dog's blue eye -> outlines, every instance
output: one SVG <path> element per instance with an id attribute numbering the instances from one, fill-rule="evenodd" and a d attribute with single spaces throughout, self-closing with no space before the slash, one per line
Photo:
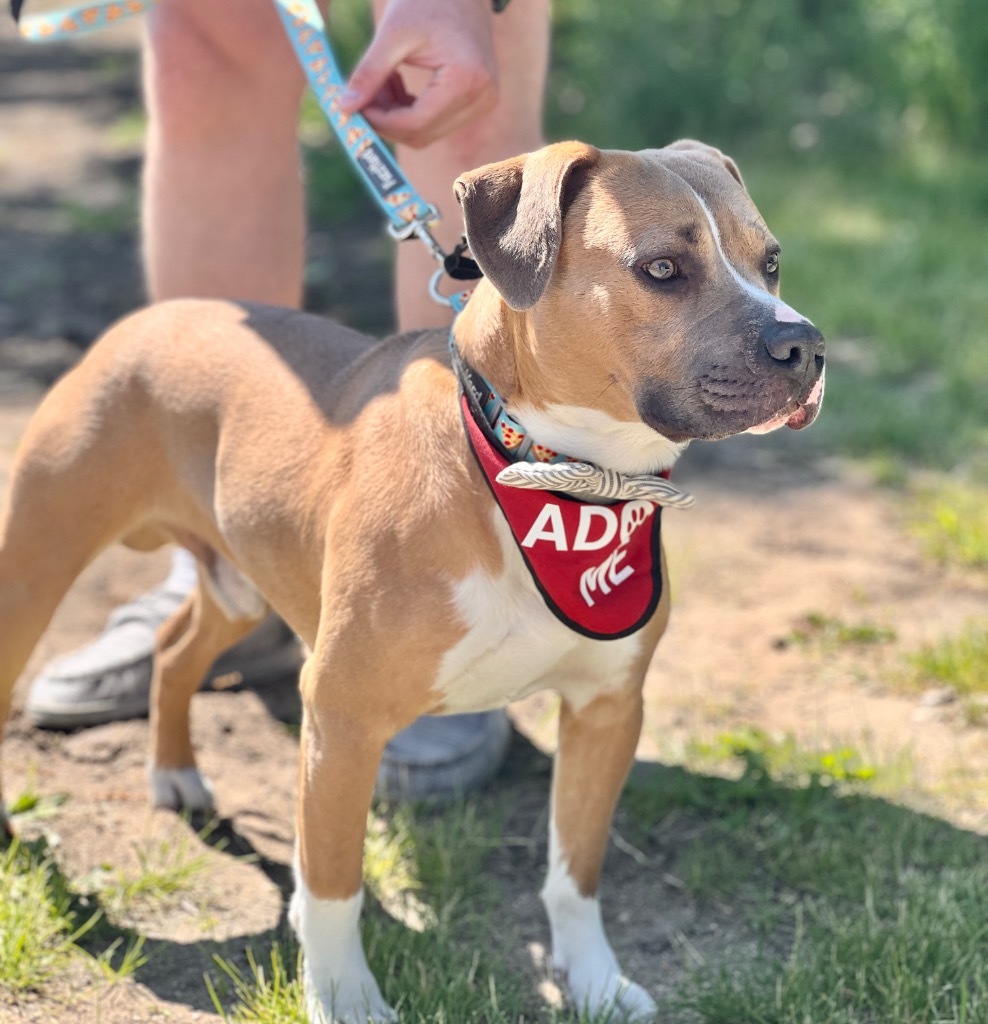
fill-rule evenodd
<path id="1" fill-rule="evenodd" d="M 652 277 L 658 280 L 668 280 L 677 276 L 678 272 L 676 264 L 670 259 L 666 258 L 660 258 L 650 261 L 644 265 L 644 270 Z"/>
<path id="2" fill-rule="evenodd" d="M 779 267 L 779 253 L 770 253 L 766 260 L 765 271 L 769 274 L 774 274 L 778 273 Z"/>

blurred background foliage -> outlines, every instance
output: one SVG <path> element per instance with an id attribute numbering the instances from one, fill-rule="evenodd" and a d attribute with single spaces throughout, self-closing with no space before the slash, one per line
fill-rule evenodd
<path id="1" fill-rule="evenodd" d="M 976 145 L 986 140 L 988 100 L 988 18 L 983 4 L 970 0 L 653 0 L 646 3 L 602 5 L 598 0 L 557 0 L 551 116 L 552 130 L 590 136 L 604 144 L 634 148 L 655 144 L 655 136 L 714 135 L 725 145 L 758 147 L 762 151 L 815 150 L 822 154 L 854 157 L 901 153 L 920 140 Z"/>
<path id="2" fill-rule="evenodd" d="M 758 147 L 761 152 L 815 151 L 823 156 L 870 157 L 907 152 L 916 142 L 976 146 L 988 141 L 988 15 L 979 0 L 651 0 L 635 3 L 605 3 L 600 0 L 553 0 L 553 58 L 548 92 L 547 125 L 552 138 L 577 137 L 605 146 L 635 149 L 680 136 L 714 137 L 724 146 Z M 333 0 L 330 28 L 345 64 L 352 65 L 371 34 L 368 7 L 364 0 Z"/>
<path id="3" fill-rule="evenodd" d="M 988 195 L 988 10 L 979 0 L 654 0 L 636 3 L 554 0 L 553 57 L 545 112 L 549 139 L 577 138 L 607 147 L 642 149 L 690 135 L 719 146 L 738 158 L 749 190 L 784 247 L 782 282 L 787 300 L 817 322 L 829 339 L 828 399 L 818 425 L 807 436 L 815 448 L 869 458 L 885 479 L 902 481 L 915 464 L 988 477 L 988 292 L 984 280 Z M 358 187 L 343 159 L 315 158 L 309 169 L 314 220 L 359 203 Z M 364 0 L 333 0 L 330 28 L 349 67 L 371 32 Z M 306 123 L 319 121 L 312 109 Z"/>

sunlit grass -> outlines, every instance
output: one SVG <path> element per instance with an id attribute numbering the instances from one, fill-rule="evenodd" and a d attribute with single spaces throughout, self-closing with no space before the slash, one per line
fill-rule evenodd
<path id="1" fill-rule="evenodd" d="M 37 988 L 50 978 L 62 972 L 73 959 L 76 940 L 95 923 L 96 914 L 81 923 L 72 907 L 71 895 L 46 850 L 15 842 L 0 856 L 0 986 L 14 991 Z"/>
<path id="2" fill-rule="evenodd" d="M 885 770 L 852 748 L 823 751 L 803 750 L 791 740 L 774 740 L 755 729 L 726 735 L 705 754 L 714 761 L 729 753 L 742 766 L 739 776 L 730 780 L 662 766 L 635 776 L 623 804 L 646 832 L 637 839 L 643 851 L 664 850 L 663 864 L 670 877 L 725 927 L 732 941 L 709 963 L 697 951 L 684 963 L 685 975 L 667 1009 L 667 1019 L 701 1024 L 735 1024 L 758 1021 L 767 1024 L 917 1024 L 929 1021 L 963 1024 L 988 1018 L 988 896 L 988 851 L 984 839 L 874 796 Z M 662 840 L 687 832 L 690 843 L 673 847 Z"/>
<path id="3" fill-rule="evenodd" d="M 492 882 L 482 869 L 489 853 L 499 842 L 500 816 L 488 801 L 482 813 L 472 801 L 437 815 L 406 808 L 369 820 L 364 882 L 374 899 L 366 905 L 362 929 L 368 960 L 386 998 L 398 1011 L 402 1019 L 430 1024 L 513 1024 L 521 1019 L 525 1006 L 522 987 L 501 962 L 504 933 L 492 920 L 494 893 Z M 304 1024 L 304 1001 L 298 980 L 298 957 L 293 940 L 275 945 L 262 962 L 251 952 L 246 971 L 219 957 L 208 982 L 216 1008 L 235 1024 Z"/>
<path id="4" fill-rule="evenodd" d="M 113 917 L 126 917 L 159 908 L 166 903 L 191 891 L 207 870 L 209 858 L 194 835 L 182 831 L 176 836 L 147 838 L 130 842 L 135 866 L 128 868 L 99 867 L 77 882 L 83 890 L 94 894 Z"/>
<path id="5" fill-rule="evenodd" d="M 893 628 L 867 621 L 848 622 L 838 617 L 816 612 L 810 612 L 801 618 L 789 633 L 780 641 L 784 645 L 817 646 L 826 651 L 836 650 L 841 648 L 883 645 L 893 642 L 896 638 L 896 632 Z"/>
<path id="6" fill-rule="evenodd" d="M 742 163 L 749 189 L 783 246 L 782 286 L 788 302 L 815 321 L 829 339 L 846 342 L 832 349 L 824 411 L 812 434 L 818 448 L 872 458 L 881 456 L 948 469 L 960 464 L 984 466 L 988 444 L 988 294 L 983 284 L 983 241 L 988 205 L 988 159 L 961 156 L 923 168 L 906 163 L 873 167 L 866 173 L 819 165 L 799 156 L 767 168 L 754 154 Z"/>
<path id="7" fill-rule="evenodd" d="M 916 500 L 912 527 L 931 557 L 944 564 L 977 569 L 988 569 L 988 488 L 950 484 L 937 489 L 923 491 Z"/>
<path id="8" fill-rule="evenodd" d="M 923 646 L 916 652 L 908 656 L 905 678 L 908 684 L 916 688 L 949 686 L 962 695 L 988 692 L 988 624 L 969 623 L 963 631 L 956 635 Z"/>

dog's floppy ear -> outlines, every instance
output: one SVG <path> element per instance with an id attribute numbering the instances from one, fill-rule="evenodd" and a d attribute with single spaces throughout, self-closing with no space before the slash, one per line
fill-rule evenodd
<path id="1" fill-rule="evenodd" d="M 691 151 L 708 157 L 723 165 L 727 170 L 738 182 L 747 191 L 739 170 L 733 159 L 714 147 L 692 139 L 684 139 L 674 142 L 665 148 L 682 151 Z"/>
<path id="2" fill-rule="evenodd" d="M 592 168 L 601 156 L 598 150 L 585 144 L 572 142 L 556 144 L 517 158 L 484 166 L 461 176 L 455 183 L 455 193 L 462 208 L 470 250 L 485 275 L 513 309 L 522 310 L 532 307 L 543 294 L 553 271 L 561 242 L 563 214 L 575 192 L 567 188 L 568 183 L 576 183 L 575 171 Z"/>

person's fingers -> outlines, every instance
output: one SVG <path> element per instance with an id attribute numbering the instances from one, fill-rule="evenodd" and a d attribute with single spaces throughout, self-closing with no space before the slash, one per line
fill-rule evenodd
<path id="1" fill-rule="evenodd" d="M 481 67 L 451 66 L 437 71 L 423 92 L 409 105 L 386 106 L 375 102 L 361 110 L 369 123 L 383 136 L 391 141 L 421 148 L 452 132 L 492 109 L 496 102 L 497 94 L 494 81 Z"/>
<path id="2" fill-rule="evenodd" d="M 354 69 L 340 98 L 340 106 L 345 112 L 352 113 L 362 109 L 373 102 L 378 93 L 387 86 L 388 81 L 395 73 L 398 66 L 410 53 L 414 46 L 413 40 L 404 40 L 400 34 L 390 33 L 378 33 Z"/>
<path id="3" fill-rule="evenodd" d="M 394 72 L 377 93 L 369 104 L 367 109 L 374 109 L 389 110 L 411 106 L 415 101 L 415 97 L 408 92 L 401 76 L 398 72 Z"/>

